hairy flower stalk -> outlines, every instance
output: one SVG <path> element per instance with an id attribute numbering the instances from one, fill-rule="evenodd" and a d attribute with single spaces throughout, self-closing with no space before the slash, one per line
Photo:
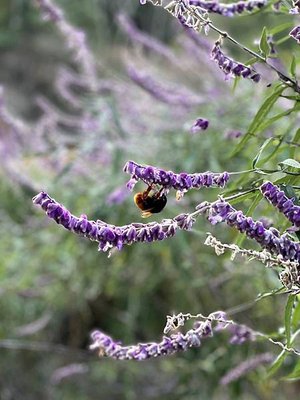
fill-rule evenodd
<path id="1" fill-rule="evenodd" d="M 204 244 L 210 246 L 214 248 L 215 252 L 218 256 L 224 253 L 226 249 L 232 251 L 231 260 L 234 260 L 237 255 L 240 255 L 248 258 L 249 261 L 255 259 L 260 261 L 269 268 L 279 267 L 284 269 L 279 275 L 280 280 L 283 285 L 289 290 L 294 289 L 298 291 L 300 287 L 300 274 L 299 263 L 288 260 L 284 260 L 281 255 L 274 256 L 270 253 L 265 250 L 261 251 L 257 251 L 249 249 L 245 249 L 241 248 L 234 244 L 225 244 L 219 241 L 213 236 L 209 232 Z"/>
<path id="2" fill-rule="evenodd" d="M 281 191 L 278 187 L 274 185 L 270 182 L 265 182 L 260 188 L 261 191 L 264 197 L 271 202 L 272 205 L 276 207 L 279 211 L 283 213 L 290 222 L 297 227 L 300 227 L 300 206 L 295 205 L 293 199 L 288 198 L 283 191 Z"/>
<path id="3" fill-rule="evenodd" d="M 248 237 L 257 241 L 261 246 L 269 251 L 273 254 L 277 254 L 282 256 L 284 260 L 294 261 L 300 264 L 300 243 L 294 242 L 288 238 L 288 235 L 280 235 L 279 231 L 273 227 L 266 229 L 261 221 L 255 221 L 250 217 L 245 216 L 242 211 L 239 211 L 234 208 L 227 202 L 221 198 L 219 200 L 213 203 L 202 203 L 197 208 L 206 209 L 208 212 L 208 219 L 213 225 L 221 222 L 225 222 L 230 226 L 234 227 L 242 233 L 245 233 Z"/>
<path id="4" fill-rule="evenodd" d="M 261 80 L 261 75 L 254 70 L 255 69 L 249 67 L 226 56 L 221 49 L 220 45 L 220 41 L 216 41 L 211 53 L 212 58 L 218 65 L 220 69 L 224 72 L 226 76 L 233 76 L 237 77 L 248 78 L 252 80 L 253 82 L 257 83 Z"/>
<path id="5" fill-rule="evenodd" d="M 193 347 L 200 347 L 202 339 L 213 336 L 213 330 L 229 329 L 232 334 L 232 338 L 236 336 L 238 330 L 240 325 L 228 323 L 223 316 L 221 323 L 220 321 L 214 329 L 212 323 L 219 314 L 225 316 L 225 313 L 217 312 L 207 317 L 204 321 L 196 321 L 191 329 L 184 334 L 180 332 L 175 333 L 168 336 L 163 336 L 162 342 L 139 343 L 135 345 L 124 346 L 119 342 L 99 330 L 92 332 L 91 337 L 93 343 L 91 344 L 90 349 L 98 351 L 99 356 L 105 356 L 119 360 L 135 360 L 139 361 L 160 356 L 166 356 L 183 351 Z M 254 339 L 254 336 L 247 335 L 242 337 L 246 339 L 244 340 Z M 231 339 L 231 343 L 239 343 Z M 241 325 L 244 328 L 242 332 L 245 332 L 245 327 Z"/>
<path id="6" fill-rule="evenodd" d="M 263 7 L 267 4 L 267 0 L 256 0 L 240 1 L 236 3 L 232 3 L 226 4 L 220 3 L 216 1 L 192 0 L 188 3 L 193 6 L 199 7 L 205 10 L 209 13 L 215 13 L 219 14 L 223 16 L 230 17 L 241 14 L 245 12 L 251 13 L 253 11 L 257 11 L 257 9 L 261 9 Z"/>
<path id="7" fill-rule="evenodd" d="M 33 203 L 40 206 L 47 213 L 48 217 L 54 220 L 68 230 L 85 237 L 91 240 L 99 243 L 98 250 L 104 252 L 114 248 L 120 250 L 125 245 L 129 245 L 137 242 L 142 243 L 149 243 L 155 241 L 160 241 L 175 235 L 178 230 L 190 230 L 195 222 L 195 218 L 190 214 L 181 214 L 172 219 L 166 219 L 159 222 L 154 222 L 146 224 L 138 223 L 133 223 L 123 226 L 116 226 L 108 224 L 101 220 L 93 221 L 88 220 L 85 214 L 78 217 L 72 215 L 65 207 L 54 200 L 46 192 L 41 192 L 33 198 Z"/>
<path id="8" fill-rule="evenodd" d="M 290 36 L 297 41 L 298 44 L 300 44 L 300 25 L 295 27 L 294 27 L 290 33 L 289 32 L 289 36 Z"/>
<path id="9" fill-rule="evenodd" d="M 140 180 L 149 185 L 156 184 L 161 186 L 167 190 L 173 188 L 182 192 L 185 192 L 191 189 L 199 189 L 203 187 L 219 187 L 223 188 L 229 180 L 229 173 L 225 172 L 221 173 L 214 173 L 210 172 L 187 174 L 189 173 L 180 173 L 178 174 L 171 171 L 166 171 L 153 166 L 136 164 L 134 161 L 128 161 L 125 165 L 123 170 L 131 175 L 131 178 L 127 185 L 130 190 L 132 190 L 135 184 Z"/>
<path id="10" fill-rule="evenodd" d="M 74 56 L 74 60 L 81 68 L 88 85 L 91 90 L 95 90 L 97 86 L 97 71 L 96 62 L 92 53 L 86 41 L 86 36 L 84 32 L 72 26 L 66 18 L 61 8 L 52 0 L 35 0 L 36 3 L 44 19 L 53 22 L 61 33 L 64 38 L 67 45 L 73 52 Z"/>

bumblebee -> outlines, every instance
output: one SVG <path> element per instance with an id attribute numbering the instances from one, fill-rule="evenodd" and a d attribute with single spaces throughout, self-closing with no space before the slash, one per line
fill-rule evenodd
<path id="1" fill-rule="evenodd" d="M 140 193 L 135 194 L 134 199 L 136 206 L 142 210 L 142 215 L 141 213 L 142 218 L 146 218 L 150 217 L 154 213 L 158 213 L 163 210 L 163 209 L 167 203 L 167 198 L 165 194 L 162 194 L 163 188 L 158 191 L 154 191 L 151 195 L 150 193 L 153 189 L 152 185 L 149 185 L 147 189 L 143 192 L 138 192 Z"/>

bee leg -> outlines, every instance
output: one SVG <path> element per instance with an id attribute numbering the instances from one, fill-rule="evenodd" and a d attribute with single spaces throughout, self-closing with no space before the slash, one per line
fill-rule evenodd
<path id="1" fill-rule="evenodd" d="M 164 187 L 162 187 L 157 193 L 156 192 L 154 197 L 156 198 L 160 198 L 163 190 L 164 190 Z"/>
<path id="2" fill-rule="evenodd" d="M 141 213 L 141 217 L 144 218 L 149 218 L 152 214 L 152 212 L 150 211 L 144 211 Z"/>
<path id="3" fill-rule="evenodd" d="M 147 198 L 149 194 L 152 189 L 152 185 L 149 185 L 147 189 L 143 192 L 143 198 L 146 199 Z"/>

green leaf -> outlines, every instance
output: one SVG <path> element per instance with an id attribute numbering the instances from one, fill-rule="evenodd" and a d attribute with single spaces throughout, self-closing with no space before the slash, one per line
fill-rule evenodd
<path id="1" fill-rule="evenodd" d="M 267 39 L 267 29 L 265 26 L 262 31 L 262 32 L 259 44 L 259 49 L 262 54 L 266 60 L 270 52 L 270 48 Z"/>
<path id="2" fill-rule="evenodd" d="M 272 124 L 283 117 L 290 115 L 292 112 L 297 111 L 297 107 L 293 107 L 272 117 L 267 119 L 263 122 L 262 122 L 257 131 L 258 132 L 264 131 L 267 128 Z"/>
<path id="3" fill-rule="evenodd" d="M 285 327 L 286 343 L 287 347 L 289 347 L 291 343 L 291 328 L 292 316 L 293 306 L 295 301 L 296 295 L 294 294 L 290 294 L 288 297 L 288 298 L 285 310 Z"/>
<path id="4" fill-rule="evenodd" d="M 262 145 L 259 150 L 257 154 L 254 158 L 252 162 L 252 168 L 256 168 L 255 167 L 261 156 L 263 152 L 274 139 L 275 138 L 268 138 Z"/>
<path id="5" fill-rule="evenodd" d="M 295 366 L 293 371 L 288 375 L 283 379 L 285 380 L 293 380 L 300 379 L 300 361 L 299 359 Z"/>
<path id="6" fill-rule="evenodd" d="M 295 77 L 296 79 L 296 60 L 295 55 L 293 55 L 292 60 L 290 66 L 290 70 L 289 68 L 290 73 L 294 79 Z"/>
<path id="7" fill-rule="evenodd" d="M 285 359 L 288 353 L 284 350 L 277 356 L 277 357 L 272 364 L 268 370 L 267 378 L 268 378 L 274 374 L 280 367 Z"/>
<path id="8" fill-rule="evenodd" d="M 292 317 L 292 325 L 295 330 L 300 324 L 300 300 L 298 300 L 297 304 L 294 309 Z"/>
<path id="9" fill-rule="evenodd" d="M 264 123 L 266 117 L 269 113 L 280 96 L 283 91 L 284 91 L 286 87 L 280 83 L 280 87 L 276 86 L 271 95 L 267 97 L 259 109 L 250 125 L 246 134 L 238 145 L 234 151 L 231 156 L 233 156 L 240 152 L 245 145 L 250 139 L 258 130 L 263 122 Z"/>
<path id="10" fill-rule="evenodd" d="M 268 30 L 268 31 L 270 35 L 274 35 L 283 31 L 289 29 L 293 26 L 293 23 L 291 22 L 287 22 L 289 23 L 284 23 L 274 27 L 274 28 Z"/>
<path id="11" fill-rule="evenodd" d="M 300 169 L 300 163 L 297 161 L 293 159 L 287 159 L 283 161 L 278 164 L 280 166 L 286 166 L 298 169 Z"/>
<path id="12" fill-rule="evenodd" d="M 300 127 L 296 132 L 294 137 L 293 139 L 293 143 L 295 144 L 299 144 L 300 142 Z M 296 146 L 290 146 L 290 158 L 295 158 Z"/>

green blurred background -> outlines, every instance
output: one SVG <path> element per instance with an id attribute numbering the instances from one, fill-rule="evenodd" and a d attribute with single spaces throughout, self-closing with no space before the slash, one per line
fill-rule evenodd
<path id="1" fill-rule="evenodd" d="M 189 51 L 187 39 L 181 27 L 162 10 L 149 5 L 141 7 L 138 1 L 96 0 L 58 1 L 69 22 L 86 31 L 89 44 L 99 62 L 99 78 L 105 83 L 113 82 L 115 89 L 95 95 L 76 88 L 74 92 L 81 102 L 81 110 L 73 109 L 56 91 L 55 80 L 62 65 L 81 74 L 57 29 L 49 22 L 44 22 L 29 0 L 2 0 L 0 6 L 0 81 L 4 88 L 5 105 L 13 122 L 1 118 L 0 137 L 3 148 L 0 176 L 0 318 L 0 399 L 186 399 L 254 399 L 297 398 L 300 384 L 280 382 L 277 378 L 267 379 L 264 366 L 225 387 L 219 384 L 221 377 L 230 369 L 252 355 L 268 351 L 276 356 L 280 349 L 265 342 L 246 343 L 241 346 L 230 346 L 225 332 L 203 342 L 201 347 L 176 356 L 137 363 L 128 361 L 120 362 L 98 357 L 87 350 L 91 329 L 98 328 L 127 344 L 146 341 L 160 340 L 167 315 L 173 312 L 210 313 L 217 310 L 233 310 L 231 318 L 267 333 L 277 332 L 282 323 L 286 297 L 270 297 L 255 303 L 256 296 L 280 286 L 277 274 L 254 261 L 247 263 L 242 258 L 231 262 L 229 254 L 217 257 L 212 250 L 203 244 L 208 230 L 228 244 L 238 239 L 236 232 L 222 226 L 212 228 L 204 218 L 199 218 L 192 232 L 179 232 L 175 238 L 157 243 L 133 245 L 109 257 L 97 252 L 97 245 L 67 232 L 50 221 L 31 202 L 31 197 L 41 190 L 46 190 L 76 215 L 86 213 L 90 219 L 100 219 L 119 225 L 142 220 L 129 194 L 120 204 L 112 204 L 108 197 L 116 189 L 123 190 L 128 177 L 121 170 L 128 159 L 177 171 L 237 171 L 248 169 L 261 144 L 269 134 L 254 141 L 237 157 L 229 156 L 239 139 L 226 135 L 232 131 L 245 132 L 269 81 L 257 86 L 241 81 L 235 91 L 216 69 L 202 49 Z M 184 108 L 159 102 L 132 82 L 125 71 L 128 64 L 175 88 L 183 88 L 203 97 L 203 105 Z M 162 41 L 171 49 L 178 61 L 176 65 L 132 42 L 119 27 L 116 18 L 117 12 L 124 12 L 132 17 L 139 28 Z M 259 36 L 259 28 L 287 21 L 287 17 L 264 14 L 258 17 L 248 16 L 229 21 L 219 17 L 215 18 L 217 24 L 251 46 Z M 187 194 L 179 203 L 170 192 L 168 208 L 151 220 L 167 218 L 191 210 L 202 200 L 214 200 L 221 191 L 217 189 L 204 189 Z M 43 113 L 37 102 L 38 95 L 48 99 L 61 118 L 93 116 L 98 128 L 90 129 L 67 122 L 51 124 L 39 135 Z M 264 202 L 260 202 L 255 217 L 270 217 L 276 227 L 284 229 L 287 223 Z M 187 130 L 199 116 L 210 119 L 210 129 L 193 137 Z M 271 131 L 275 135 L 289 128 L 285 120 Z M 288 156 L 288 149 L 283 149 L 268 167 Z M 290 53 L 288 44 L 280 50 L 284 60 L 288 64 Z M 288 372 L 294 358 L 289 356 L 283 368 Z M 252 204 L 251 199 L 238 206 L 245 210 Z M 237 176 L 227 191 L 238 188 Z M 232 54 L 245 60 L 245 56 L 232 50 Z M 245 241 L 244 247 L 253 247 L 253 242 Z"/>

